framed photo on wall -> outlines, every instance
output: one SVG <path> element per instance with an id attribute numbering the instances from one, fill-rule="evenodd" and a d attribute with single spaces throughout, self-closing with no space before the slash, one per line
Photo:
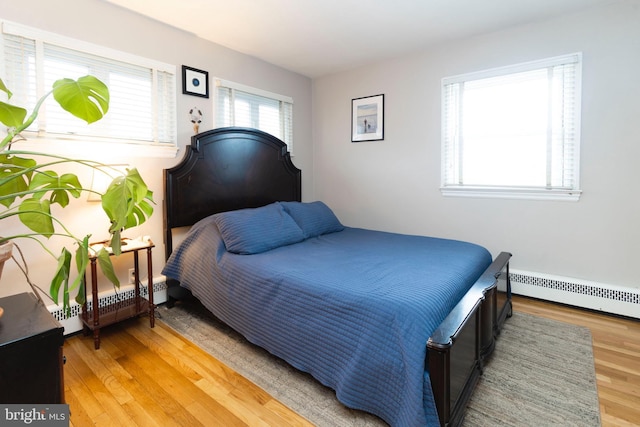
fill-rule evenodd
<path id="1" fill-rule="evenodd" d="M 182 84 L 183 94 L 185 94 L 209 98 L 209 89 L 208 72 L 183 65 L 182 65 Z"/>
<path id="2" fill-rule="evenodd" d="M 352 142 L 384 140 L 384 94 L 352 99 Z"/>

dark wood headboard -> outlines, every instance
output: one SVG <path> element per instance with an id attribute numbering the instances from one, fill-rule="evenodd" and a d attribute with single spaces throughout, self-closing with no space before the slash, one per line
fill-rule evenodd
<path id="1" fill-rule="evenodd" d="M 165 254 L 168 259 L 172 251 L 172 229 L 192 225 L 201 219 L 216 213 L 244 208 L 260 207 L 278 201 L 301 201 L 301 171 L 292 162 L 285 143 L 272 135 L 255 129 L 232 127 L 211 130 L 193 136 L 182 161 L 172 168 L 164 170 L 164 214 Z"/>

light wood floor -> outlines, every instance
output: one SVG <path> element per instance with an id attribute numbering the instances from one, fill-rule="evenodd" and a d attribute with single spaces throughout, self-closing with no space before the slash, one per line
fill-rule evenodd
<path id="1" fill-rule="evenodd" d="M 65 396 L 71 412 L 71 425 L 76 427 L 93 425 L 148 426 L 311 426 L 308 422 L 272 398 L 268 394 L 175 333 L 160 321 L 153 330 L 149 328 L 148 319 L 143 317 L 104 329 L 101 334 L 102 340 L 100 351 L 93 350 L 93 338 L 80 335 L 67 339 L 64 350 L 67 360 L 65 367 Z M 514 310 L 589 327 L 592 333 L 602 426 L 640 426 L 640 322 L 571 308 L 514 296 Z"/>

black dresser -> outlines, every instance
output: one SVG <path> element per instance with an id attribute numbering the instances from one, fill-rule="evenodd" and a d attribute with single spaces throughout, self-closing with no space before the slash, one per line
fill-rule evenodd
<path id="1" fill-rule="evenodd" d="M 64 329 L 32 293 L 23 293 L 0 298 L 0 306 L 5 310 L 0 320 L 0 403 L 29 403 L 60 404 L 64 403 L 63 358 Z"/>

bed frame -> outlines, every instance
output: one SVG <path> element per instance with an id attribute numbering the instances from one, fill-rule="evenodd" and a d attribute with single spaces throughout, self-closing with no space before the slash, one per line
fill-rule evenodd
<path id="1" fill-rule="evenodd" d="M 164 171 L 164 227 L 166 258 L 173 251 L 173 229 L 190 226 L 201 219 L 216 213 L 250 207 L 258 207 L 278 201 L 301 201 L 301 172 L 292 162 L 286 146 L 281 140 L 259 130 L 244 128 L 218 128 L 193 136 L 182 161 L 175 166 Z M 511 289 L 509 277 L 509 260 L 512 255 L 503 251 L 488 268 L 427 341 L 428 366 L 441 426 L 453 426 L 461 424 L 467 403 L 482 372 L 487 359 L 493 352 L 496 338 L 506 318 L 511 316 Z M 169 280 L 169 305 L 179 295 L 177 282 Z"/>

